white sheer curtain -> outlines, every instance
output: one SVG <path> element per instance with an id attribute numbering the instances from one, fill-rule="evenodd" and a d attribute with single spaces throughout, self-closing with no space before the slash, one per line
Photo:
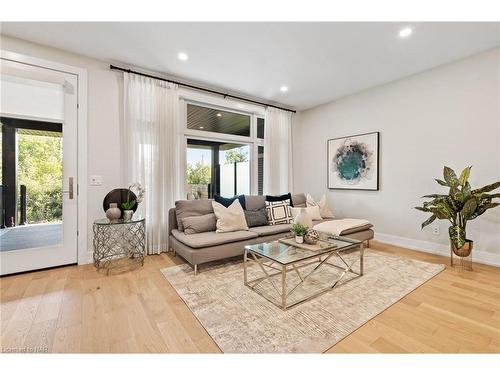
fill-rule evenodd
<path id="1" fill-rule="evenodd" d="M 292 113 L 274 108 L 268 107 L 266 111 L 265 122 L 264 161 L 264 194 L 282 194 L 290 192 L 293 188 L 292 159 Z"/>
<path id="2" fill-rule="evenodd" d="M 155 254 L 168 250 L 168 211 L 180 197 L 181 191 L 180 161 L 179 106 L 178 86 L 166 82 L 132 74 L 124 73 L 124 112 L 122 149 L 124 168 L 123 173 L 125 185 L 139 181 L 146 190 L 144 200 L 139 206 L 138 213 L 146 217 L 146 237 L 148 254 Z"/>

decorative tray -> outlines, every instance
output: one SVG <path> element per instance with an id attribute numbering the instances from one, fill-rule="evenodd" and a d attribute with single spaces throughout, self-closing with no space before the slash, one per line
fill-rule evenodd
<path id="1" fill-rule="evenodd" d="M 293 237 L 287 237 L 285 238 L 279 239 L 278 241 L 287 245 L 312 251 L 317 251 L 335 248 L 338 246 L 334 243 L 324 240 L 320 239 L 317 243 L 313 245 L 304 243 L 301 244 L 297 243 Z"/>

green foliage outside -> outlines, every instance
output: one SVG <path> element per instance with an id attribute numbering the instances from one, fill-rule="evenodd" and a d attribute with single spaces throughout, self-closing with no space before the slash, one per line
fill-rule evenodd
<path id="1" fill-rule="evenodd" d="M 211 169 L 210 165 L 205 164 L 200 161 L 193 164 L 188 163 L 187 168 L 187 183 L 193 185 L 200 185 L 209 184 L 211 181 Z M 225 164 L 229 164 L 237 162 L 244 162 L 248 161 L 247 153 L 241 148 L 235 148 L 237 149 L 232 149 L 225 152 Z"/>
<path id="2" fill-rule="evenodd" d="M 62 138 L 58 137 L 42 136 L 19 134 L 18 139 L 18 186 L 22 185 L 26 185 L 27 193 L 27 223 L 62 221 Z"/>
<path id="3" fill-rule="evenodd" d="M 225 164 L 229 164 L 237 162 L 244 162 L 248 161 L 247 154 L 248 153 L 241 148 L 237 148 L 226 151 L 225 156 Z"/>
<path id="4" fill-rule="evenodd" d="M 209 184 L 211 179 L 211 169 L 209 165 L 206 165 L 199 161 L 194 164 L 188 164 L 187 169 L 187 184 Z"/>

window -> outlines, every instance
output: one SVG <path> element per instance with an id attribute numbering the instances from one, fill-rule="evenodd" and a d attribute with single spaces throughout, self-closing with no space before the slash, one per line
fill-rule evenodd
<path id="1" fill-rule="evenodd" d="M 244 194 L 263 194 L 263 159 L 264 119 L 258 115 L 229 110 L 189 103 L 186 104 L 186 124 L 185 128 L 186 150 L 186 199 L 213 198 L 215 194 L 227 197 Z"/>
<path id="2" fill-rule="evenodd" d="M 187 104 L 187 128 L 193 130 L 200 130 L 210 132 L 250 137 L 251 121 L 251 116 L 247 115 L 210 108 L 191 104 Z"/>
<path id="3" fill-rule="evenodd" d="M 257 118 L 257 138 L 262 139 L 264 139 L 265 121 L 264 118 L 259 118 L 261 117 Z"/>
<path id="4" fill-rule="evenodd" d="M 214 194 L 230 197 L 243 194 L 250 194 L 250 145 L 191 139 L 187 139 L 187 164 L 186 177 L 187 199 L 212 198 Z"/>
<path id="5" fill-rule="evenodd" d="M 257 166 L 258 175 L 258 179 L 257 177 L 258 183 L 258 194 L 261 195 L 263 194 L 263 190 L 264 170 L 264 147 L 262 146 L 258 146 L 258 151 L 257 162 L 258 168 Z"/>

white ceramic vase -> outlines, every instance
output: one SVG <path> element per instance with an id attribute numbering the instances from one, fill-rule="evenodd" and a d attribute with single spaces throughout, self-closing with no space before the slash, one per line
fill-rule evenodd
<path id="1" fill-rule="evenodd" d="M 307 212 L 305 208 L 301 208 L 301 209 L 298 215 L 295 217 L 294 222 L 295 223 L 301 224 L 307 228 L 311 228 L 312 226 L 312 220 L 310 216 Z"/>
<path id="2" fill-rule="evenodd" d="M 116 220 L 120 218 L 121 216 L 121 211 L 118 207 L 118 204 L 116 203 L 110 203 L 110 207 L 109 208 L 106 212 L 106 217 L 110 220 Z"/>
<path id="3" fill-rule="evenodd" d="M 134 212 L 133 210 L 124 210 L 123 215 L 123 220 L 126 221 L 130 221 L 132 219 Z"/>
<path id="4" fill-rule="evenodd" d="M 305 241 L 304 240 L 303 236 L 295 236 L 295 242 L 299 244 L 301 244 Z"/>

